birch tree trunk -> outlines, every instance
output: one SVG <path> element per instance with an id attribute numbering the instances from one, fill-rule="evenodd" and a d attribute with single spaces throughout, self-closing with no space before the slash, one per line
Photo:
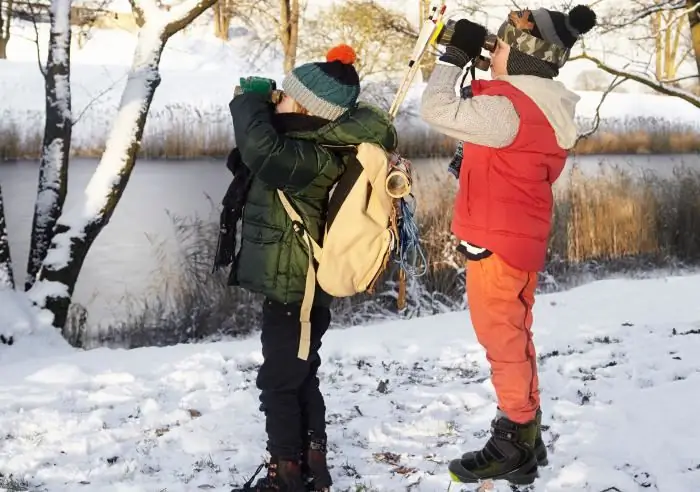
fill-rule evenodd
<path id="1" fill-rule="evenodd" d="M 123 193 L 135 164 L 149 108 L 160 81 L 159 64 L 163 48 L 170 37 L 189 24 L 213 4 L 215 0 L 186 0 L 180 4 L 171 5 L 167 11 L 162 9 L 152 0 L 130 0 L 137 16 L 143 19 L 143 26 L 139 32 L 137 45 L 115 120 L 103 154 L 95 172 L 86 188 L 82 202 L 61 215 L 57 223 L 54 237 L 39 274 L 39 279 L 28 293 L 35 304 L 50 311 L 53 316 L 53 326 L 61 330 L 71 344 L 78 345 L 81 337 L 70 337 L 65 329 L 68 311 L 79 274 L 91 246 L 101 231 L 108 223 Z"/>
<path id="2" fill-rule="evenodd" d="M 25 285 L 25 290 L 29 290 L 34 283 L 51 241 L 56 223 L 62 212 L 67 190 L 68 168 L 72 126 L 70 76 L 70 55 L 71 33 L 70 23 L 71 9 L 71 0 L 52 0 L 49 11 L 51 25 L 45 77 L 45 112 L 46 116 L 36 199 L 33 219 Z"/>
<path id="3" fill-rule="evenodd" d="M 0 188 L 0 290 L 9 289 L 14 289 L 14 282 L 12 264 L 7 229 L 4 210 L 3 200 L 1 186 Z"/>

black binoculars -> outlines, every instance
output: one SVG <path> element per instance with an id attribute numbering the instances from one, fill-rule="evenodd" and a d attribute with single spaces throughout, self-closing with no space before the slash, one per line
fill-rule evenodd
<path id="1" fill-rule="evenodd" d="M 435 39 L 436 44 L 447 46 L 451 40 L 455 30 L 456 20 L 450 19 L 445 23 L 440 32 Z M 481 47 L 491 53 L 494 53 L 497 43 L 497 35 L 488 32 Z M 487 71 L 490 67 L 490 59 L 479 54 L 473 62 L 475 67 L 483 71 Z"/>

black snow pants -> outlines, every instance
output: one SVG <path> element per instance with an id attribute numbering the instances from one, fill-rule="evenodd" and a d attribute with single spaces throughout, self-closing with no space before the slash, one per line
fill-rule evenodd
<path id="1" fill-rule="evenodd" d="M 321 339 L 330 325 L 330 308 L 314 306 L 311 313 L 311 345 L 308 360 L 302 360 L 297 357 L 301 333 L 300 316 L 300 304 L 283 304 L 266 298 L 263 305 L 261 342 L 264 361 L 257 374 L 257 386 L 261 391 L 261 409 L 266 415 L 267 449 L 271 455 L 284 460 L 295 460 L 299 459 L 309 433 L 313 433 L 315 439 L 325 439 L 325 402 L 319 387 L 317 372 L 321 362 L 318 352 L 321 346 Z"/>

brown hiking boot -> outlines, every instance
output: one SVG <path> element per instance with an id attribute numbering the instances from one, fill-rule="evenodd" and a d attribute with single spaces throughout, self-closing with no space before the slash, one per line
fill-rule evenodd
<path id="1" fill-rule="evenodd" d="M 326 459 L 327 449 L 326 439 L 316 439 L 310 433 L 308 443 L 303 454 L 302 463 L 302 471 L 306 484 L 306 490 L 310 492 L 328 492 L 333 482 L 329 472 Z"/>
<path id="2" fill-rule="evenodd" d="M 301 464 L 296 461 L 280 460 L 272 456 L 269 464 L 267 464 L 267 475 L 261 478 L 252 486 L 252 482 L 257 474 L 264 465 L 261 465 L 251 479 L 241 488 L 235 488 L 231 492 L 306 492 L 307 490 L 303 483 L 301 471 Z"/>

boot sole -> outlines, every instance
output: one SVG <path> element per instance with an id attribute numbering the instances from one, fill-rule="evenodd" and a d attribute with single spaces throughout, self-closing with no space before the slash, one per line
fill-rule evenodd
<path id="1" fill-rule="evenodd" d="M 492 478 L 483 478 L 471 480 L 458 476 L 451 471 L 449 471 L 449 476 L 453 482 L 469 484 L 476 484 L 489 481 L 503 480 L 508 482 L 513 485 L 532 485 L 539 475 L 537 472 L 527 475 L 516 475 L 510 474 Z"/>
<path id="2" fill-rule="evenodd" d="M 457 474 L 448 468 L 448 472 L 452 480 L 456 482 L 474 484 L 489 480 L 494 481 L 506 481 L 514 485 L 531 485 L 539 477 L 538 468 L 535 459 L 527 462 L 518 468 L 502 475 L 492 476 L 487 476 L 479 477 L 475 475 L 469 476 Z"/>

